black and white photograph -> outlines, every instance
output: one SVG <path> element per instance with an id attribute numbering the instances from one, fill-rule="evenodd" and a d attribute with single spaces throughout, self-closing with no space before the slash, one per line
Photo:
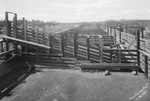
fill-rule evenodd
<path id="1" fill-rule="evenodd" d="M 150 101 L 150 0 L 0 0 L 0 101 Z"/>

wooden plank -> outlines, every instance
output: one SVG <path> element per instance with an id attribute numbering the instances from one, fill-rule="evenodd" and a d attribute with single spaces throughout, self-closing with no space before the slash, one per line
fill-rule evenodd
<path id="1" fill-rule="evenodd" d="M 15 14 L 13 20 L 13 33 L 15 38 L 17 38 L 17 14 Z"/>
<path id="2" fill-rule="evenodd" d="M 8 39 L 14 41 L 21 42 L 22 43 L 31 45 L 44 48 L 48 49 L 52 48 L 51 47 L 39 44 L 32 42 L 27 41 L 15 38 L 3 35 L 2 37 L 6 39 Z"/>
<path id="3" fill-rule="evenodd" d="M 61 38 L 61 52 L 63 55 L 64 57 L 64 35 L 62 33 Z"/>
<path id="4" fill-rule="evenodd" d="M 139 52 L 149 57 L 150 57 L 150 54 L 144 51 L 140 50 L 138 50 Z"/>
<path id="5" fill-rule="evenodd" d="M 114 69 L 115 68 L 124 69 L 122 68 L 127 69 L 137 69 L 140 68 L 136 65 L 138 64 L 129 63 L 82 63 L 80 66 L 80 68 L 84 69 L 82 68 L 86 69 L 85 68 L 91 69 L 89 68 L 93 69 L 96 68 L 94 69 L 99 69 L 103 68 L 107 69 L 108 68 Z"/>
<path id="6" fill-rule="evenodd" d="M 64 67 L 64 69 L 67 68 L 75 67 L 75 65 L 73 64 L 61 64 L 51 63 L 47 63 L 38 62 L 34 63 L 36 65 L 49 66 L 49 68 L 54 68 L 51 66 L 55 66 L 55 70 L 56 68 L 60 68 Z"/>
<path id="7" fill-rule="evenodd" d="M 9 36 L 9 25 L 8 22 L 9 24 L 8 17 L 8 12 L 5 12 L 5 20 L 6 32 L 6 36 Z"/>
<path id="8" fill-rule="evenodd" d="M 15 51 L 15 49 L 10 49 L 12 50 L 2 52 L 1 54 L 0 52 L 0 56 L 2 56 L 6 55 Z"/>

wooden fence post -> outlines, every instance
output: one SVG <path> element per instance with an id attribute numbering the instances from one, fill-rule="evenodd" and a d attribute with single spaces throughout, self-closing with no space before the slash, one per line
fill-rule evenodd
<path id="1" fill-rule="evenodd" d="M 52 53 L 52 35 L 49 35 L 49 47 L 50 45 L 49 53 Z"/>
<path id="2" fill-rule="evenodd" d="M 35 22 L 36 21 L 32 20 L 32 37 L 35 38 L 36 37 L 35 34 L 36 34 L 35 31 Z"/>
<path id="3" fill-rule="evenodd" d="M 23 19 L 24 29 L 24 40 L 28 41 L 27 40 L 27 19 L 26 21 L 24 17 Z"/>
<path id="4" fill-rule="evenodd" d="M 13 19 L 13 33 L 15 38 L 17 38 L 17 15 L 16 13 Z"/>
<path id="5" fill-rule="evenodd" d="M 36 42 L 39 43 L 39 28 L 36 28 Z"/>
<path id="6" fill-rule="evenodd" d="M 23 20 L 24 32 L 23 30 L 24 34 L 24 40 L 28 41 L 27 40 L 27 19 L 26 21 L 24 17 Z M 25 46 L 25 52 L 28 52 L 28 47 L 26 43 Z"/>
<path id="7" fill-rule="evenodd" d="M 5 20 L 6 32 L 6 36 L 9 36 L 9 25 L 8 22 L 9 24 L 8 17 L 8 12 L 5 12 Z"/>
<path id="8" fill-rule="evenodd" d="M 142 31 L 142 36 L 141 36 L 143 40 L 144 36 L 144 28 L 142 26 L 141 33 Z"/>
<path id="9" fill-rule="evenodd" d="M 61 51 L 63 57 L 64 55 L 64 34 L 62 34 L 61 37 Z"/>
<path id="10" fill-rule="evenodd" d="M 45 26 L 43 26 L 43 44 L 46 45 L 45 34 Z"/>
<path id="11" fill-rule="evenodd" d="M 3 52 L 4 51 L 3 46 L 3 42 L 0 42 L 0 47 L 1 45 L 0 49 L 1 47 L 1 52 Z"/>
<path id="12" fill-rule="evenodd" d="M 17 38 L 17 15 L 16 13 L 13 19 L 13 34 L 14 38 Z M 18 51 L 17 43 L 18 42 L 14 41 L 15 53 L 19 52 Z"/>
<path id="13" fill-rule="evenodd" d="M 137 61 L 139 67 L 140 65 L 140 51 L 139 53 L 140 47 L 140 31 L 138 29 L 137 33 L 136 38 L 137 36 Z M 136 74 L 137 74 L 139 70 L 138 68 Z"/>
<path id="14" fill-rule="evenodd" d="M 114 44 L 116 44 L 116 29 L 114 27 Z"/>
<path id="15" fill-rule="evenodd" d="M 9 42 L 6 38 L 5 41 L 6 39 L 6 51 L 10 50 L 9 49 Z"/>
<path id="16" fill-rule="evenodd" d="M 128 29 L 126 24 L 126 31 L 124 32 L 128 33 Z"/>
<path id="17" fill-rule="evenodd" d="M 122 61 L 121 54 L 121 49 L 119 47 L 119 63 L 123 62 Z"/>
<path id="18" fill-rule="evenodd" d="M 109 26 L 107 24 L 107 32 L 109 36 Z"/>
<path id="19" fill-rule="evenodd" d="M 121 44 L 121 27 L 119 27 L 119 41 Z"/>
<path id="20" fill-rule="evenodd" d="M 103 40 L 101 35 L 99 35 L 99 49 L 100 47 L 99 51 L 100 61 L 100 63 L 103 63 Z"/>
<path id="21" fill-rule="evenodd" d="M 87 55 L 86 60 L 89 60 L 90 58 L 90 36 L 88 34 L 86 38 L 87 46 Z"/>
<path id="22" fill-rule="evenodd" d="M 137 33 L 136 38 L 137 36 L 137 50 L 141 50 L 140 49 L 140 31 L 138 29 Z M 140 56 L 139 53 L 140 55 L 139 51 L 138 52 L 138 66 L 140 62 Z"/>
<path id="23" fill-rule="evenodd" d="M 110 26 L 110 36 L 112 36 L 112 26 Z"/>
<path id="24" fill-rule="evenodd" d="M 145 55 L 145 77 L 148 78 L 148 56 Z"/>
<path id="25" fill-rule="evenodd" d="M 77 36 L 78 33 L 74 33 L 74 56 L 76 59 L 77 55 L 77 38 L 78 34 Z"/>

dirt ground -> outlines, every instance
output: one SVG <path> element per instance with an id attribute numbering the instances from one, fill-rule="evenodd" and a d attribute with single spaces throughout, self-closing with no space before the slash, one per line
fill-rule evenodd
<path id="1" fill-rule="evenodd" d="M 150 101 L 150 82 L 146 80 L 143 76 L 137 75 L 136 76 L 131 73 L 123 73 L 113 72 L 112 75 L 108 76 L 104 76 L 104 72 L 98 73 L 88 73 L 86 72 L 84 73 L 78 70 L 72 70 L 52 69 L 41 69 L 40 71 L 35 73 L 26 78 L 25 81 L 20 84 L 11 91 L 9 95 L 2 98 L 1 101 Z"/>

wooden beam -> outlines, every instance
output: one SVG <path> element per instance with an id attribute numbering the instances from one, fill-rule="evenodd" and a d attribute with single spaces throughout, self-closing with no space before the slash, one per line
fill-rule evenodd
<path id="1" fill-rule="evenodd" d="M 99 35 L 99 47 L 100 49 L 99 50 L 100 62 L 103 63 L 103 40 L 101 35 Z"/>
<path id="2" fill-rule="evenodd" d="M 77 46 L 78 48 L 77 39 L 78 35 L 77 34 L 79 33 L 74 33 L 74 54 L 73 54 L 76 59 L 77 55 Z"/>
<path id="3" fill-rule="evenodd" d="M 80 66 L 81 69 L 107 69 L 108 68 L 115 69 L 119 68 L 120 69 L 135 69 L 135 70 L 139 68 L 140 67 L 136 65 L 138 64 L 132 63 L 82 63 Z"/>
<path id="4" fill-rule="evenodd" d="M 148 78 L 148 56 L 145 55 L 145 77 Z"/>
<path id="5" fill-rule="evenodd" d="M 17 37 L 17 14 L 15 14 L 13 20 L 13 34 L 16 39 Z"/>
<path id="6" fill-rule="evenodd" d="M 36 28 L 36 43 L 39 43 L 39 28 Z"/>
<path id="7" fill-rule="evenodd" d="M 138 29 L 137 33 L 136 38 L 137 36 L 137 50 L 140 50 L 140 31 Z M 141 52 L 137 51 L 137 60 L 139 67 L 140 65 L 140 53 Z"/>
<path id="8" fill-rule="evenodd" d="M 150 54 L 144 51 L 140 50 L 138 50 L 139 52 L 149 57 L 150 57 Z"/>
<path id="9" fill-rule="evenodd" d="M 121 44 L 121 27 L 119 27 L 119 41 Z"/>
<path id="10" fill-rule="evenodd" d="M 141 32 L 142 30 L 142 36 L 141 36 L 143 40 L 144 36 L 144 28 L 142 28 Z"/>
<path id="11" fill-rule="evenodd" d="M 64 34 L 62 34 L 61 37 L 61 52 L 63 55 L 64 57 Z"/>
<path id="12" fill-rule="evenodd" d="M 86 38 L 87 48 L 86 56 L 86 60 L 89 60 L 90 58 L 90 38 L 89 34 Z"/>
<path id="13" fill-rule="evenodd" d="M 117 43 L 116 38 L 117 37 L 116 34 L 116 30 L 114 29 L 113 28 L 114 32 L 114 44 L 116 44 Z"/>
<path id="14" fill-rule="evenodd" d="M 1 54 L 0 52 L 0 56 L 2 56 L 6 55 L 15 51 L 15 49 L 10 49 L 12 50 L 2 52 Z"/>
<path id="15" fill-rule="evenodd" d="M 40 44 L 34 43 L 35 42 L 30 42 L 28 41 L 15 38 L 3 35 L 2 37 L 9 40 L 16 41 L 22 43 L 31 45 L 44 48 L 48 49 L 52 48 L 51 47 Z"/>
<path id="16" fill-rule="evenodd" d="M 9 24 L 8 17 L 8 12 L 5 12 L 5 20 L 6 32 L 6 36 L 9 36 L 9 25 L 8 22 Z"/>
<path id="17" fill-rule="evenodd" d="M 49 51 L 50 54 L 52 51 L 52 35 L 50 34 L 48 38 L 49 43 L 48 41 L 49 45 L 49 47 L 51 47 L 51 49 Z"/>
<path id="18" fill-rule="evenodd" d="M 23 23 L 24 29 L 24 40 L 27 40 L 27 21 L 24 17 L 23 19 Z M 28 50 L 28 47 L 26 43 L 25 48 L 25 52 L 29 51 Z"/>
<path id="19" fill-rule="evenodd" d="M 3 46 L 3 42 L 0 42 L 1 53 L 2 52 L 4 51 Z"/>

